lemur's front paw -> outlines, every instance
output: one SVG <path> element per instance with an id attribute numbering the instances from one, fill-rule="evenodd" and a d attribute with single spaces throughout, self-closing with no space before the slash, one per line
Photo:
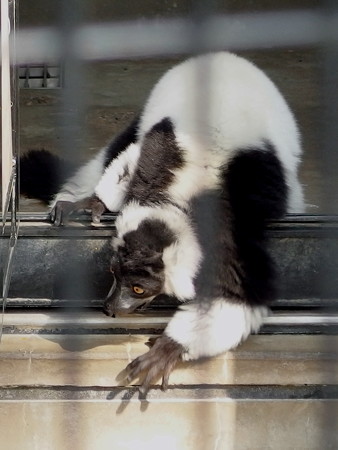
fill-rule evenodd
<path id="1" fill-rule="evenodd" d="M 169 377 L 177 363 L 181 359 L 184 351 L 184 347 L 165 335 L 163 335 L 155 339 L 149 341 L 150 350 L 146 354 L 142 355 L 134 360 L 126 367 L 127 379 L 129 383 L 139 376 L 143 371 L 145 375 L 140 388 L 140 392 L 145 395 L 148 391 L 152 382 L 162 376 L 162 389 L 164 390 L 168 387 Z"/>
<path id="2" fill-rule="evenodd" d="M 50 215 L 51 220 L 55 226 L 61 226 L 66 224 L 70 215 L 76 208 L 76 204 L 75 202 L 65 201 L 57 201 L 53 209 L 51 210 Z"/>
<path id="3" fill-rule="evenodd" d="M 55 226 L 61 226 L 67 224 L 69 217 L 72 213 L 87 210 L 91 211 L 92 218 L 92 222 L 99 225 L 102 214 L 106 211 L 106 207 L 100 199 L 94 195 L 94 196 L 83 199 L 76 202 L 64 201 L 57 201 L 55 205 L 50 214 L 51 220 Z"/>

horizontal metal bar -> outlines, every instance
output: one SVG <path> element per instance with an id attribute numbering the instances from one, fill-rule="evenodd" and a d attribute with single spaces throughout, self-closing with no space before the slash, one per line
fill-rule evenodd
<path id="1" fill-rule="evenodd" d="M 140 20 L 87 25 L 74 29 L 67 42 L 67 51 L 84 60 L 98 60 L 164 56 L 193 53 L 196 49 L 196 32 L 200 37 L 201 47 L 198 51 L 259 49 L 270 49 L 274 47 L 301 46 L 312 46 L 336 39 L 338 35 L 338 16 L 333 14 L 327 16 L 320 10 L 300 10 L 296 11 L 287 11 L 252 13 L 245 13 L 211 16 L 206 16 L 203 21 L 197 23 L 190 19 L 180 18 L 161 20 Z M 36 28 L 34 29 L 23 29 L 18 32 L 16 38 L 16 62 L 21 65 L 42 61 L 46 62 L 60 60 L 64 51 L 64 40 L 59 29 L 47 28 Z"/>
<path id="2" fill-rule="evenodd" d="M 7 313 L 4 318 L 4 327 L 9 326 L 22 327 L 26 326 L 31 327 L 53 327 L 64 326 L 105 328 L 150 328 L 148 327 L 160 328 L 165 327 L 173 313 L 168 312 L 163 314 L 155 313 L 140 313 L 117 318 L 106 317 L 102 312 L 86 311 L 81 310 L 74 312 L 69 311 L 48 313 L 27 312 Z M 331 314 L 325 313 L 321 314 L 315 313 L 291 313 L 293 314 L 284 313 L 276 314 L 264 318 L 264 325 L 282 326 L 317 325 L 338 325 L 338 314 Z"/>
<path id="3" fill-rule="evenodd" d="M 272 310 L 288 309 L 294 310 L 295 309 L 303 310 L 304 309 L 316 309 L 314 308 L 322 309 L 326 309 L 332 311 L 338 308 L 338 300 L 335 298 L 287 298 L 289 299 L 279 298 L 281 299 L 274 300 L 271 306 Z"/>
<path id="4" fill-rule="evenodd" d="M 308 214 L 287 214 L 284 218 L 274 221 L 270 222 L 269 226 L 293 224 L 319 224 L 338 225 L 338 215 Z M 45 222 L 50 223 L 50 216 L 48 213 L 30 212 L 18 212 L 18 218 L 23 222 Z M 115 220 L 119 212 L 112 212 L 110 213 L 105 213 L 101 216 L 101 220 L 103 223 Z M 87 222 L 91 220 L 91 215 L 88 213 L 80 213 L 71 217 L 76 221 L 87 221 Z M 2 218 L 1 213 L 0 218 Z"/>
<path id="5" fill-rule="evenodd" d="M 29 223 L 37 226 L 43 224 L 41 223 L 51 224 L 51 219 L 49 213 L 27 212 L 18 212 L 17 216 L 21 223 Z M 75 215 L 71 218 L 74 223 L 79 222 L 84 222 L 86 223 L 91 222 L 91 214 L 83 212 Z M 115 220 L 118 213 L 104 213 L 100 219 L 103 225 L 107 222 L 111 222 Z M 338 223 L 338 216 L 337 221 Z"/>
<path id="6" fill-rule="evenodd" d="M 34 328 L 41 327 L 66 327 L 66 326 L 86 328 L 115 328 L 119 329 L 124 328 L 129 329 L 138 328 L 164 328 L 169 320 L 169 316 L 153 315 L 147 316 L 143 314 L 135 314 L 118 318 L 113 318 L 106 316 L 101 312 L 72 312 L 34 313 L 26 312 L 22 313 L 6 313 L 4 319 L 4 327 L 14 326 L 15 327 L 30 327 Z"/>
<path id="7" fill-rule="evenodd" d="M 331 215 L 297 214 L 287 214 L 284 218 L 277 221 L 273 221 L 270 226 L 273 226 L 281 224 L 296 224 L 300 223 L 313 224 L 338 224 L 338 215 Z M 45 222 L 50 223 L 50 214 L 46 213 L 32 212 L 18 212 L 18 217 L 21 222 Z M 115 220 L 119 212 L 113 212 L 111 213 L 104 213 L 101 217 L 101 221 L 104 223 L 110 221 Z M 91 215 L 87 213 L 81 213 L 74 216 L 74 220 L 83 221 L 91 221 Z M 0 218 L 2 219 L 1 213 Z"/>
<path id="8" fill-rule="evenodd" d="M 338 386 L 334 385 L 281 386 L 233 386 L 193 385 L 187 386 L 183 385 L 178 387 L 169 388 L 164 392 L 158 387 L 151 388 L 147 396 L 146 402 L 163 401 L 183 401 L 213 402 L 222 403 L 231 401 L 278 400 L 284 400 L 297 401 L 301 400 L 312 401 L 338 399 Z M 64 401 L 118 402 L 140 401 L 138 387 L 79 387 L 69 386 L 65 387 L 49 386 L 44 387 L 24 386 L 17 387 L 6 387 L 0 388 L 0 401 L 47 401 L 51 402 Z"/>
<path id="9" fill-rule="evenodd" d="M 102 216 L 100 225 L 93 225 L 91 222 L 91 215 L 85 213 L 74 216 L 68 225 L 60 228 L 54 227 L 51 223 L 49 214 L 43 213 L 20 213 L 17 215 L 21 225 L 20 234 L 22 236 L 65 236 L 69 233 L 72 237 L 75 233 L 80 236 L 83 230 L 83 236 L 88 235 L 88 230 L 92 232 L 92 236 L 97 235 L 105 236 L 111 235 L 111 231 L 115 229 L 115 221 L 118 213 L 107 213 Z M 290 214 L 283 219 L 271 222 L 267 224 L 268 234 L 272 237 L 283 237 L 284 235 L 309 237 L 314 236 L 327 236 L 331 234 L 338 234 L 338 216 L 328 215 L 306 215 Z"/>
<path id="10" fill-rule="evenodd" d="M 7 304 L 8 308 L 72 308 L 76 307 L 87 308 L 91 308 L 102 307 L 103 300 L 96 299 L 84 301 L 72 299 L 61 299 L 39 298 L 9 298 Z"/>
<path id="11" fill-rule="evenodd" d="M 69 308 L 101 308 L 104 300 L 100 299 L 93 299 L 83 300 L 67 298 L 69 299 L 47 298 L 8 298 L 7 303 L 7 307 L 16 309 L 23 308 Z M 297 309 L 304 313 L 304 310 L 312 310 L 317 309 L 335 312 L 338 308 L 338 299 L 330 299 L 310 298 L 296 299 L 281 299 L 275 300 L 271 306 L 271 310 L 278 310 L 277 315 L 288 310 L 292 310 L 292 314 L 297 313 Z M 147 311 L 158 311 L 166 309 L 172 309 L 177 304 L 173 302 L 171 306 L 167 301 L 165 304 L 155 302 L 148 307 Z"/>
<path id="12" fill-rule="evenodd" d="M 264 325 L 288 326 L 307 325 L 338 325 L 338 315 L 334 314 L 318 314 L 314 313 L 302 314 L 304 313 L 294 314 L 282 313 L 269 316 L 264 320 Z"/>

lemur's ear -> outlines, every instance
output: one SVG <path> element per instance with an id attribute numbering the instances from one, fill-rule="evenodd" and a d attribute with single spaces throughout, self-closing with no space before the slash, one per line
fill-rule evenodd
<path id="1" fill-rule="evenodd" d="M 124 269 L 131 269 L 129 270 L 140 268 L 151 271 L 158 271 L 163 269 L 164 265 L 162 258 L 162 252 L 154 252 L 150 255 L 145 256 L 141 251 L 139 255 L 134 253 L 132 258 L 128 259 L 123 259 L 123 265 Z"/>
<path id="2" fill-rule="evenodd" d="M 164 267 L 164 265 L 162 257 L 162 252 L 157 252 L 147 258 L 145 258 L 144 263 L 145 266 L 154 270 L 155 272 L 163 269 Z"/>
<path id="3" fill-rule="evenodd" d="M 151 255 L 147 256 L 144 260 L 144 264 L 148 265 L 149 264 L 155 264 L 161 261 L 162 261 L 162 252 L 153 252 Z"/>

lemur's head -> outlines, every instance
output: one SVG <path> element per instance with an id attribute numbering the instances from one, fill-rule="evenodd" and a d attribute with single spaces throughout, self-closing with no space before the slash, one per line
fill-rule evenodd
<path id="1" fill-rule="evenodd" d="M 163 254 L 164 250 L 175 243 L 175 236 L 165 224 L 164 222 L 157 220 L 143 220 L 136 230 L 126 233 L 122 239 L 116 239 L 114 243 L 115 250 L 111 262 L 111 270 L 114 276 L 114 282 L 105 302 L 104 311 L 110 316 L 114 315 L 125 314 L 132 312 L 139 307 L 148 304 L 158 295 L 165 292 L 165 267 L 163 259 Z"/>
<path id="2" fill-rule="evenodd" d="M 132 313 L 138 307 L 149 304 L 155 297 L 161 294 L 173 296 L 182 301 L 192 299 L 195 294 L 194 280 L 202 257 L 200 247 L 190 223 L 188 216 L 177 208 L 144 207 L 132 202 L 123 209 L 116 221 L 117 237 L 113 242 L 114 253 L 111 264 L 111 270 L 114 276 L 114 282 L 105 302 L 103 311 L 110 316 Z"/>

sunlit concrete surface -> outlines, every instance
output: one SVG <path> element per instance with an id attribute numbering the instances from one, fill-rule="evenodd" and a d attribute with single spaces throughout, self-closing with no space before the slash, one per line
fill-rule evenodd
<path id="1" fill-rule="evenodd" d="M 313 400 L 251 401 L 236 401 L 211 397 L 203 401 L 176 398 L 169 395 L 161 399 L 151 401 L 125 400 L 118 399 L 65 401 L 61 399 L 52 399 L 29 401 L 19 401 L 13 400 L 0 402 L 1 421 L 0 426 L 2 447 L 14 450 L 18 449 L 33 450 L 90 450 L 94 449 L 107 450 L 147 450 L 151 448 L 159 448 L 163 450 L 194 450 L 217 449 L 260 450 L 264 449 L 281 450 L 305 450 L 336 449 L 338 445 L 338 438 L 329 421 L 325 424 L 326 414 L 333 415 L 337 413 L 338 401 Z"/>
<path id="2" fill-rule="evenodd" d="M 253 336 L 235 351 L 208 361 L 183 365 L 173 373 L 169 390 L 163 393 L 157 388 L 150 391 L 147 400 L 140 399 L 136 389 L 116 380 L 129 360 L 146 351 L 145 336 L 5 335 L 0 348 L 0 369 L 1 377 L 0 400 L 0 430 L 2 447 L 12 450 L 119 449 L 147 449 L 151 446 L 166 449 L 274 449 L 335 449 L 338 445 L 336 422 L 338 407 L 337 390 L 325 395 L 325 388 L 337 382 L 337 361 L 331 349 L 337 348 L 337 337 L 315 336 Z"/>
<path id="3" fill-rule="evenodd" d="M 131 360 L 146 352 L 148 348 L 145 344 L 149 336 L 139 335 L 26 335 L 15 335 L 5 334 L 0 347 L 0 359 L 1 385 L 76 386 L 115 386 L 124 385 L 122 371 Z M 171 375 L 171 385 L 203 385 L 207 386 L 224 385 L 283 385 L 328 384 L 338 383 L 338 367 L 337 354 L 334 349 L 338 349 L 338 337 L 291 335 L 261 335 L 252 337 L 235 350 L 209 360 L 182 364 Z"/>

